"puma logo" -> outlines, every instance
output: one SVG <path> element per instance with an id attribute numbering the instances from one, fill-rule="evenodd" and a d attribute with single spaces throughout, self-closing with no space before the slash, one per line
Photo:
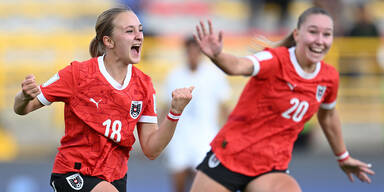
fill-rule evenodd
<path id="1" fill-rule="evenodd" d="M 99 102 L 100 103 L 102 99 L 101 99 L 97 102 L 92 98 L 90 98 L 90 101 L 96 104 L 97 109 L 98 107 Z"/>
<path id="2" fill-rule="evenodd" d="M 291 83 L 287 82 L 287 84 L 291 91 L 293 91 L 293 90 L 296 86 L 297 85 L 292 85 Z"/>

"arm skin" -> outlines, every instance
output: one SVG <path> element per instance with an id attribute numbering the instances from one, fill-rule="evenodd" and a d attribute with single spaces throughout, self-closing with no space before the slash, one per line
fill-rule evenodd
<path id="1" fill-rule="evenodd" d="M 159 127 L 157 124 L 149 123 L 138 123 L 137 127 L 140 144 L 145 156 L 152 160 L 158 157 L 160 154 L 168 144 L 172 138 L 178 121 L 172 121 L 165 117 L 163 121 Z M 192 92 L 194 88 L 190 87 L 191 88 L 187 88 L 177 89 L 172 92 L 172 100 L 170 109 L 173 113 L 177 114 L 181 114 L 184 109 L 189 102 L 192 98 Z"/>
<path id="2" fill-rule="evenodd" d="M 32 75 L 28 75 L 24 80 L 22 83 L 22 90 L 16 94 L 14 104 L 14 110 L 16 114 L 21 115 L 25 115 L 31 112 L 44 106 L 37 98 L 37 95 L 40 94 L 40 90 L 35 81 L 35 77 Z"/>
<path id="3" fill-rule="evenodd" d="M 346 151 L 346 147 L 342 137 L 341 124 L 339 116 L 336 110 L 334 109 L 331 110 L 319 109 L 317 116 L 318 116 L 318 120 L 327 139 L 334 153 L 334 154 L 338 154 L 342 153 Z M 367 174 L 374 175 L 374 171 L 370 169 L 371 165 L 365 163 L 351 157 L 339 163 L 340 168 L 346 173 L 351 182 L 355 181 L 354 180 L 352 175 L 354 175 L 363 182 L 371 183 L 371 179 L 369 178 Z"/>
<path id="4" fill-rule="evenodd" d="M 241 75 L 248 76 L 252 74 L 253 70 L 253 65 L 252 61 L 246 58 L 238 57 L 231 54 L 225 53 L 222 51 L 223 47 L 223 35 L 221 30 L 217 36 L 213 33 L 212 21 L 208 20 L 209 31 L 207 33 L 206 27 L 202 21 L 200 21 L 200 27 L 198 24 L 196 27 L 196 31 L 197 35 L 193 35 L 198 44 L 202 52 L 208 57 L 224 72 L 229 75 Z"/>

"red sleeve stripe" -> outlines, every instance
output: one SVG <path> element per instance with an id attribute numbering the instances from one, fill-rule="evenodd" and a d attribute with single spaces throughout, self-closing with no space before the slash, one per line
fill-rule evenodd
<path id="1" fill-rule="evenodd" d="M 336 159 L 340 162 L 347 160 L 349 157 L 349 152 L 347 151 L 344 152 L 339 154 L 336 154 Z"/>
<path id="2" fill-rule="evenodd" d="M 168 119 L 172 121 L 178 121 L 180 119 L 181 113 L 179 114 L 174 113 L 171 111 L 170 111 L 167 116 Z"/>

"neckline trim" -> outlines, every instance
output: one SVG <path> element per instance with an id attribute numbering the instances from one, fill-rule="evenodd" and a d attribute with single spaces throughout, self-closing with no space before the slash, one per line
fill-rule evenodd
<path id="1" fill-rule="evenodd" d="M 99 69 L 101 73 L 109 83 L 112 86 L 116 89 L 118 90 L 122 90 L 126 88 L 128 85 L 130 81 L 132 73 L 132 64 L 129 64 L 127 67 L 127 71 L 126 76 L 122 85 L 115 80 L 107 71 L 105 67 L 104 58 L 105 55 L 104 55 L 97 57 L 98 65 Z"/>
<path id="2" fill-rule="evenodd" d="M 321 63 L 319 62 L 316 63 L 316 67 L 314 72 L 310 73 L 304 71 L 298 62 L 295 53 L 295 48 L 297 47 L 292 47 L 287 51 L 289 51 L 290 59 L 294 67 L 297 74 L 301 77 L 305 79 L 311 79 L 315 78 L 320 71 L 321 65 Z"/>

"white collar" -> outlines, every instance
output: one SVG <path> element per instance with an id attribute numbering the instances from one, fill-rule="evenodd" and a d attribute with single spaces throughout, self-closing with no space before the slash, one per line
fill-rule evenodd
<path id="1" fill-rule="evenodd" d="M 126 88 L 128 85 L 130 81 L 132 73 L 132 64 L 129 64 L 127 69 L 127 73 L 123 83 L 123 85 L 122 85 L 115 80 L 107 71 L 105 67 L 104 61 L 104 57 L 105 55 L 101 56 L 100 56 L 97 58 L 98 62 L 98 66 L 101 73 L 106 79 L 114 88 L 118 90 L 122 90 Z"/>
<path id="2" fill-rule="evenodd" d="M 316 63 L 316 68 L 314 72 L 310 73 L 304 71 L 298 62 L 295 53 L 295 47 L 290 47 L 292 48 L 289 48 L 290 59 L 295 69 L 295 70 L 299 76 L 305 79 L 312 79 L 316 77 L 319 72 L 321 67 L 321 63 L 319 62 Z"/>

